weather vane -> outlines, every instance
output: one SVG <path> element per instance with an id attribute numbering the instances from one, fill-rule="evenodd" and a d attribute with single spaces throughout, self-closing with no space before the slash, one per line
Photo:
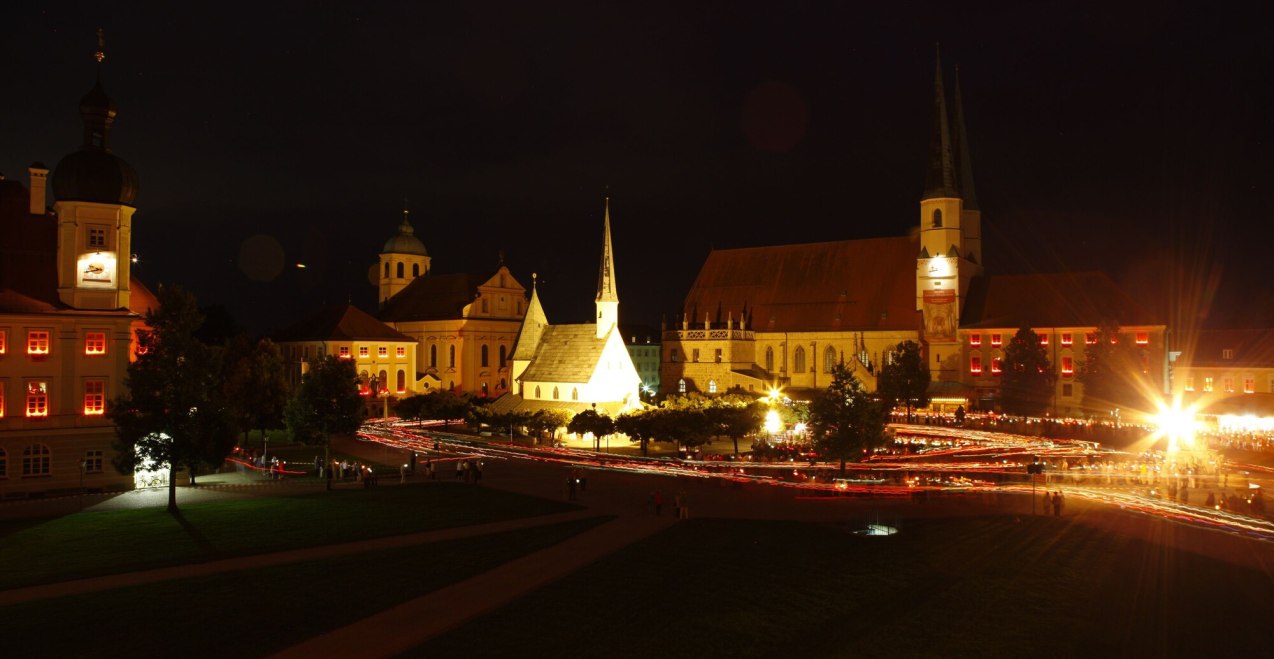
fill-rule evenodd
<path id="1" fill-rule="evenodd" d="M 104 46 L 104 30 L 100 26 L 97 30 L 97 34 L 98 48 L 94 55 L 96 60 L 99 64 L 105 59 Z"/>

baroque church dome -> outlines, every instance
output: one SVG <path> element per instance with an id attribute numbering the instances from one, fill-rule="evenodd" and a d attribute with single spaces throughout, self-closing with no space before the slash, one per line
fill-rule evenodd
<path id="1" fill-rule="evenodd" d="M 419 238 L 415 237 L 413 228 L 404 215 L 404 219 L 399 226 L 399 233 L 387 240 L 381 253 L 409 254 L 423 256 L 428 256 L 424 245 Z"/>

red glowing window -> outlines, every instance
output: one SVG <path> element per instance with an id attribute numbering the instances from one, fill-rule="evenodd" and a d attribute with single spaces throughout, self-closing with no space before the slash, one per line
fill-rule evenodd
<path id="1" fill-rule="evenodd" d="M 1097 342 L 1097 338 L 1096 333 L 1087 333 L 1085 336 L 1085 343 L 1088 345 L 1095 345 Z"/>
<path id="2" fill-rule="evenodd" d="M 998 347 L 1002 345 L 1002 335 L 997 333 L 992 333 L 990 340 L 992 346 Z"/>
<path id="3" fill-rule="evenodd" d="M 338 349 L 338 357 L 342 359 L 351 359 L 350 350 L 349 346 L 340 346 Z"/>
<path id="4" fill-rule="evenodd" d="M 997 357 L 992 359 L 991 364 L 991 373 L 997 375 L 1002 373 L 1002 362 L 1001 358 Z"/>
<path id="5" fill-rule="evenodd" d="M 0 418 L 3 418 L 5 416 L 4 393 L 4 388 L 3 383 L 0 383 Z M 3 471 L 0 471 L 0 477 L 3 477 Z"/>
<path id="6" fill-rule="evenodd" d="M 48 386 L 47 382 L 39 381 L 27 382 L 26 411 L 26 417 L 48 417 Z"/>
<path id="7" fill-rule="evenodd" d="M 105 398 L 104 389 L 104 382 L 99 380 L 90 380 L 85 382 L 84 415 L 100 415 L 104 414 L 104 402 Z"/>
<path id="8" fill-rule="evenodd" d="M 5 330 L 0 330 L 0 355 L 4 355 L 7 351 L 7 334 Z"/>
<path id="9" fill-rule="evenodd" d="M 1048 335 L 1044 334 L 1038 334 L 1040 346 L 1041 345 L 1045 346 L 1049 345 L 1049 339 Z"/>
<path id="10" fill-rule="evenodd" d="M 969 337 L 969 344 L 972 346 L 981 346 L 982 343 L 980 334 L 970 334 Z"/>
<path id="11" fill-rule="evenodd" d="M 106 336 L 105 332 L 87 332 L 85 340 L 85 355 L 102 355 L 106 353 Z"/>
<path id="12" fill-rule="evenodd" d="M 980 356 L 972 356 L 970 359 L 970 373 L 975 374 L 982 374 L 982 365 Z"/>
<path id="13" fill-rule="evenodd" d="M 388 346 L 379 346 L 378 349 L 378 358 L 388 358 Z"/>
<path id="14" fill-rule="evenodd" d="M 402 346 L 398 346 L 396 349 L 396 357 L 402 358 L 406 356 L 406 348 Z"/>
<path id="15" fill-rule="evenodd" d="M 48 355 L 50 346 L 50 333 L 47 331 L 28 331 L 27 352 L 30 355 Z"/>
<path id="16" fill-rule="evenodd" d="M 1149 342 L 1149 336 L 1148 332 L 1137 332 L 1135 335 L 1135 341 L 1137 345 L 1147 345 Z"/>
<path id="17" fill-rule="evenodd" d="M 368 346 L 360 346 L 358 349 L 358 355 L 360 359 L 364 359 L 368 358 L 370 354 Z"/>
<path id="18" fill-rule="evenodd" d="M 1071 346 L 1073 343 L 1073 335 L 1070 333 L 1062 333 L 1060 339 L 1061 345 L 1066 346 Z"/>
<path id="19" fill-rule="evenodd" d="M 1118 344 L 1119 340 L 1119 338 L 1117 334 L 1112 334 L 1110 339 L 1110 343 L 1113 345 Z"/>
<path id="20" fill-rule="evenodd" d="M 1061 371 L 1063 375 L 1068 377 L 1073 375 L 1074 369 L 1073 358 L 1068 356 L 1063 356 L 1061 360 Z"/>

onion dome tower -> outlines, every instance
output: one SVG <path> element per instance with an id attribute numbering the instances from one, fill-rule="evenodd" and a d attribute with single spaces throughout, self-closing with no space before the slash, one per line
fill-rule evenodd
<path id="1" fill-rule="evenodd" d="M 110 134 L 118 110 L 101 85 L 101 71 L 104 55 L 104 39 L 100 28 L 95 58 L 98 63 L 96 85 L 80 100 L 80 112 L 83 124 L 83 143 L 80 149 L 62 158 L 52 174 L 52 187 L 55 197 L 54 210 L 58 219 L 58 294 L 62 302 L 75 309 L 127 309 L 129 305 L 129 285 L 131 246 L 131 224 L 139 182 L 136 170 L 110 150 Z"/>

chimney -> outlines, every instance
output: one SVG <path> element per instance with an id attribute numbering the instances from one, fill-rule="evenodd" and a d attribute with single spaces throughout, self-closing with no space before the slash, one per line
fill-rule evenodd
<path id="1" fill-rule="evenodd" d="M 33 215 L 45 215 L 47 211 L 46 192 L 47 177 L 49 170 L 43 163 L 35 162 L 28 167 L 30 179 L 29 189 L 30 193 L 29 212 Z"/>

